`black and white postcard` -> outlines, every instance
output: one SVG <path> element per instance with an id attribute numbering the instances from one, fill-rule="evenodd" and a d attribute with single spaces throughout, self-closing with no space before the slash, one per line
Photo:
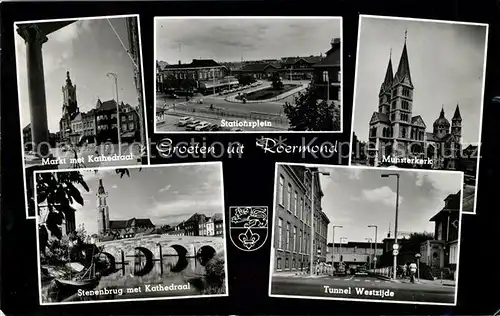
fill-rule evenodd
<path id="1" fill-rule="evenodd" d="M 342 132 L 342 108 L 341 103 L 342 87 L 342 17 L 249 17 L 155 17 L 155 114 L 156 118 L 155 133 L 213 132 L 266 132 L 275 133 L 289 131 Z"/>
<path id="2" fill-rule="evenodd" d="M 352 150 L 351 165 L 364 165 L 377 167 L 392 166 L 408 168 L 461 171 L 465 173 L 464 189 L 464 213 L 475 213 L 475 195 L 479 170 L 480 149 L 488 32 L 488 25 L 471 23 L 370 16 L 360 16 L 353 116 L 351 146 Z"/>
<path id="3" fill-rule="evenodd" d="M 116 166 L 140 165 L 149 161 L 146 148 L 148 135 L 144 117 L 145 113 L 139 15 L 101 17 L 15 22 L 14 30 L 18 91 L 22 141 L 22 153 L 26 183 L 26 210 L 28 218 L 33 218 L 35 214 L 31 184 L 34 170 L 88 168 Z"/>
<path id="4" fill-rule="evenodd" d="M 269 295 L 277 297 L 436 305 L 456 305 L 460 241 L 463 173 L 454 171 L 443 171 L 295 164 L 277 163 L 275 179 L 275 208 L 272 238 Z"/>
<path id="5" fill-rule="evenodd" d="M 228 296 L 222 163 L 200 163 L 134 167 L 123 169 L 110 168 L 74 170 L 38 171 L 34 173 L 36 187 L 38 268 L 40 305 L 82 303 Z"/>

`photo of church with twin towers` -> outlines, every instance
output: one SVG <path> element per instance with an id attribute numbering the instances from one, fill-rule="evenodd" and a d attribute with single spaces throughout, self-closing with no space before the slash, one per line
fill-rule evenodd
<path id="1" fill-rule="evenodd" d="M 354 95 L 350 164 L 377 167 L 391 167 L 442 170 L 452 170 L 464 172 L 464 195 L 472 200 L 464 204 L 464 211 L 473 211 L 481 143 L 481 132 L 488 26 L 484 24 L 361 15 L 359 22 L 358 48 Z"/>

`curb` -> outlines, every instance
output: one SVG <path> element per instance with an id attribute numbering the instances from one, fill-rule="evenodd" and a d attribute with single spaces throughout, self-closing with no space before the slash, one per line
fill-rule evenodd
<path id="1" fill-rule="evenodd" d="M 398 280 L 393 280 L 392 278 L 383 276 L 381 275 L 370 273 L 367 274 L 370 276 L 375 277 L 381 279 L 381 280 L 392 281 L 396 283 L 400 283 L 400 281 Z"/>

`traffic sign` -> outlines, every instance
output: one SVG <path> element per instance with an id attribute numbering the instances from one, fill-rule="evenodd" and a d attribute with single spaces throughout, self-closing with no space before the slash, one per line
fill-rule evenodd
<path id="1" fill-rule="evenodd" d="M 398 250 L 399 249 L 399 245 L 398 244 L 394 244 L 393 246 L 393 250 Z"/>
<path id="2" fill-rule="evenodd" d="M 398 255 L 399 252 L 396 248 L 394 251 L 393 249 L 393 254 L 394 256 Z"/>
<path id="3" fill-rule="evenodd" d="M 420 258 L 422 256 L 420 255 L 422 254 L 419 253 L 415 254 L 416 259 L 417 258 Z"/>
<path id="4" fill-rule="evenodd" d="M 373 261 L 377 261 L 377 257 L 375 257 L 374 256 Z"/>

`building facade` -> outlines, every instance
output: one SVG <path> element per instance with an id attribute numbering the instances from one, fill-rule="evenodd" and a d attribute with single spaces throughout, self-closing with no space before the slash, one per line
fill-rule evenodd
<path id="1" fill-rule="evenodd" d="M 157 81 L 160 85 L 162 92 L 166 93 L 170 92 L 174 92 L 178 93 L 183 92 L 191 92 L 198 90 L 203 93 L 207 88 L 203 84 L 213 83 L 223 79 L 226 76 L 230 74 L 229 70 L 212 59 L 194 59 L 190 64 L 182 64 L 179 60 L 179 64 L 164 65 L 157 76 Z"/>
<path id="2" fill-rule="evenodd" d="M 395 165 L 405 158 L 433 158 L 433 169 L 456 169 L 457 159 L 459 155 L 461 145 L 462 121 L 458 103 L 450 123 L 442 107 L 438 117 L 434 122 L 432 132 L 427 132 L 427 126 L 420 115 L 414 115 L 414 87 L 410 71 L 406 37 L 397 71 L 393 74 L 391 57 L 389 57 L 385 78 L 380 88 L 378 104 L 378 110 L 372 114 L 369 124 L 369 145 L 370 157 L 367 164 L 374 166 L 385 165 Z"/>
<path id="3" fill-rule="evenodd" d="M 313 86 L 317 94 L 320 99 L 340 102 L 342 93 L 341 88 L 342 75 L 341 74 L 341 43 L 340 38 L 336 38 L 331 41 L 331 48 L 326 53 L 324 58 L 322 58 L 310 66 L 314 70 L 313 77 Z"/>
<path id="4" fill-rule="evenodd" d="M 224 233 L 223 214 L 219 213 L 216 213 L 212 218 L 212 219 L 214 223 L 214 231 L 215 236 L 223 236 L 224 234 Z"/>
<path id="5" fill-rule="evenodd" d="M 384 244 L 379 242 L 377 243 L 375 252 L 375 242 L 348 242 L 346 243 L 335 243 L 334 247 L 332 243 L 328 243 L 327 259 L 327 263 L 333 263 L 336 268 L 341 261 L 349 267 L 354 268 L 361 265 L 371 264 L 373 267 L 373 262 L 378 261 L 384 250 Z"/>
<path id="6" fill-rule="evenodd" d="M 329 220 L 321 208 L 321 202 L 323 195 L 318 177 L 314 177 L 315 185 L 314 212 L 311 217 L 311 202 L 312 172 L 317 169 L 298 166 L 278 165 L 278 171 L 275 190 L 276 194 L 274 239 L 273 244 L 274 252 L 273 261 L 274 271 L 301 271 L 309 268 L 311 261 L 311 239 L 313 240 L 314 262 L 326 262 L 327 244 L 326 240 Z M 311 223 L 314 223 L 314 233 L 311 233 Z"/>
<path id="7" fill-rule="evenodd" d="M 117 131 L 118 127 L 117 112 L 118 114 L 117 104 L 115 100 L 102 101 L 98 98 L 96 105 L 95 111 L 94 111 L 96 118 L 95 122 L 96 138 L 97 143 L 101 143 L 110 140 L 114 143 L 118 143 L 118 133 Z M 134 109 L 131 105 L 122 103 L 120 105 L 120 130 L 122 142 L 140 141 L 140 125 L 139 116 L 136 109 Z"/>
<path id="8" fill-rule="evenodd" d="M 454 274 L 457 268 L 458 256 L 459 251 L 458 246 L 460 218 L 460 207 L 462 196 L 460 190 L 458 193 L 448 195 L 444 201 L 445 205 L 439 212 L 430 219 L 435 225 L 434 240 L 427 241 L 421 244 L 421 254 L 420 261 L 428 266 L 432 271 L 435 277 L 440 277 L 441 273 L 448 274 Z"/>

